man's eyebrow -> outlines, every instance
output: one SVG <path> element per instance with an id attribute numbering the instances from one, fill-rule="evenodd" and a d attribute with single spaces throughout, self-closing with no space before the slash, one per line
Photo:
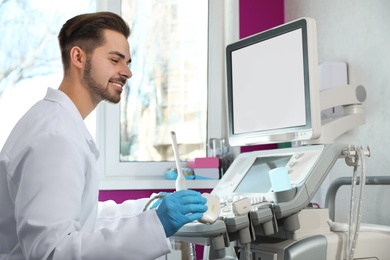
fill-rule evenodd
<path id="1" fill-rule="evenodd" d="M 109 54 L 116 55 L 120 57 L 121 59 L 125 59 L 125 55 L 117 51 L 112 51 L 110 52 L 109 53 Z M 130 58 L 127 62 L 127 64 L 130 64 L 131 63 L 131 59 Z"/>

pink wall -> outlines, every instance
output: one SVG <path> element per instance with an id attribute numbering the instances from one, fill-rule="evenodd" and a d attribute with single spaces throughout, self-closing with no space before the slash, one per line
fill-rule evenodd
<path id="1" fill-rule="evenodd" d="M 284 23 L 284 0 L 240 0 L 239 4 L 240 32 L 239 36 L 242 38 L 249 36 L 276 26 Z"/>
<path id="2" fill-rule="evenodd" d="M 284 0 L 239 0 L 239 7 L 240 39 L 281 24 L 284 22 Z M 163 190 L 115 190 L 110 191 L 106 190 L 99 192 L 99 201 L 114 200 L 117 204 L 129 199 L 135 199 L 149 197 L 154 192 L 159 192 Z M 202 260 L 203 254 L 202 247 L 197 246 L 197 258 Z M 258 147 L 253 147 L 243 148 L 243 151 L 248 151 L 256 149 L 264 149 L 264 147 Z M 210 192 L 210 190 L 198 190 L 201 192 Z M 267 146 L 266 149 L 275 148 Z M 171 190 L 164 190 L 170 192 Z"/>
<path id="3" fill-rule="evenodd" d="M 113 200 L 114 201 L 118 203 L 122 203 L 123 201 L 131 199 L 148 198 L 154 193 L 163 192 L 173 192 L 173 190 L 101 190 L 99 193 L 99 201 Z M 209 192 L 212 190 L 208 189 L 200 189 L 199 192 Z"/>

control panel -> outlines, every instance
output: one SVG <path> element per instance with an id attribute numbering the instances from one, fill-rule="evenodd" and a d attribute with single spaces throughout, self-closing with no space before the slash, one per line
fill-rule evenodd
<path id="1" fill-rule="evenodd" d="M 216 195 L 222 199 L 221 203 L 228 203 L 235 201 L 239 198 L 248 197 L 252 202 L 252 204 L 261 203 L 264 201 L 275 201 L 275 200 L 269 176 L 269 171 L 277 167 L 286 167 L 288 170 L 288 174 L 293 187 L 304 183 L 314 166 L 319 159 L 324 148 L 323 144 L 314 146 L 260 151 L 240 154 L 233 163 L 212 192 L 213 195 Z"/>

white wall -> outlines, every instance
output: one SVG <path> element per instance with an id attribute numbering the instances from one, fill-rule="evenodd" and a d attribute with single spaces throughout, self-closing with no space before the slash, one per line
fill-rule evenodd
<path id="1" fill-rule="evenodd" d="M 389 157 L 390 140 L 389 136 L 390 130 L 390 0 L 375 0 L 371 1 L 357 0 L 330 0 L 324 1 L 302 0 L 285 0 L 285 16 L 286 22 L 306 16 L 314 18 L 317 22 L 318 46 L 319 61 L 343 61 L 348 63 L 350 84 L 363 84 L 367 90 L 366 111 L 366 124 L 340 137 L 337 141 L 349 144 L 369 145 L 373 155 L 366 160 L 367 175 L 390 175 Z M 388 201 L 390 197 L 390 186 L 367 186 L 364 201 L 364 211 L 363 218 L 364 222 L 390 225 L 390 209 Z M 347 216 L 349 205 L 350 187 L 342 187 L 337 195 L 336 220 L 347 221 Z M 351 176 L 353 168 L 345 166 L 344 160 L 339 160 L 329 176 L 330 181 L 340 176 Z"/>

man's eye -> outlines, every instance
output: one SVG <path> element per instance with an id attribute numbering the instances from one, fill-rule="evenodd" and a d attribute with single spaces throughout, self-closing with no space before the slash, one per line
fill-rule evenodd
<path id="1" fill-rule="evenodd" d="M 115 63 L 118 63 L 119 61 L 120 60 L 113 59 L 111 60 Z"/>

